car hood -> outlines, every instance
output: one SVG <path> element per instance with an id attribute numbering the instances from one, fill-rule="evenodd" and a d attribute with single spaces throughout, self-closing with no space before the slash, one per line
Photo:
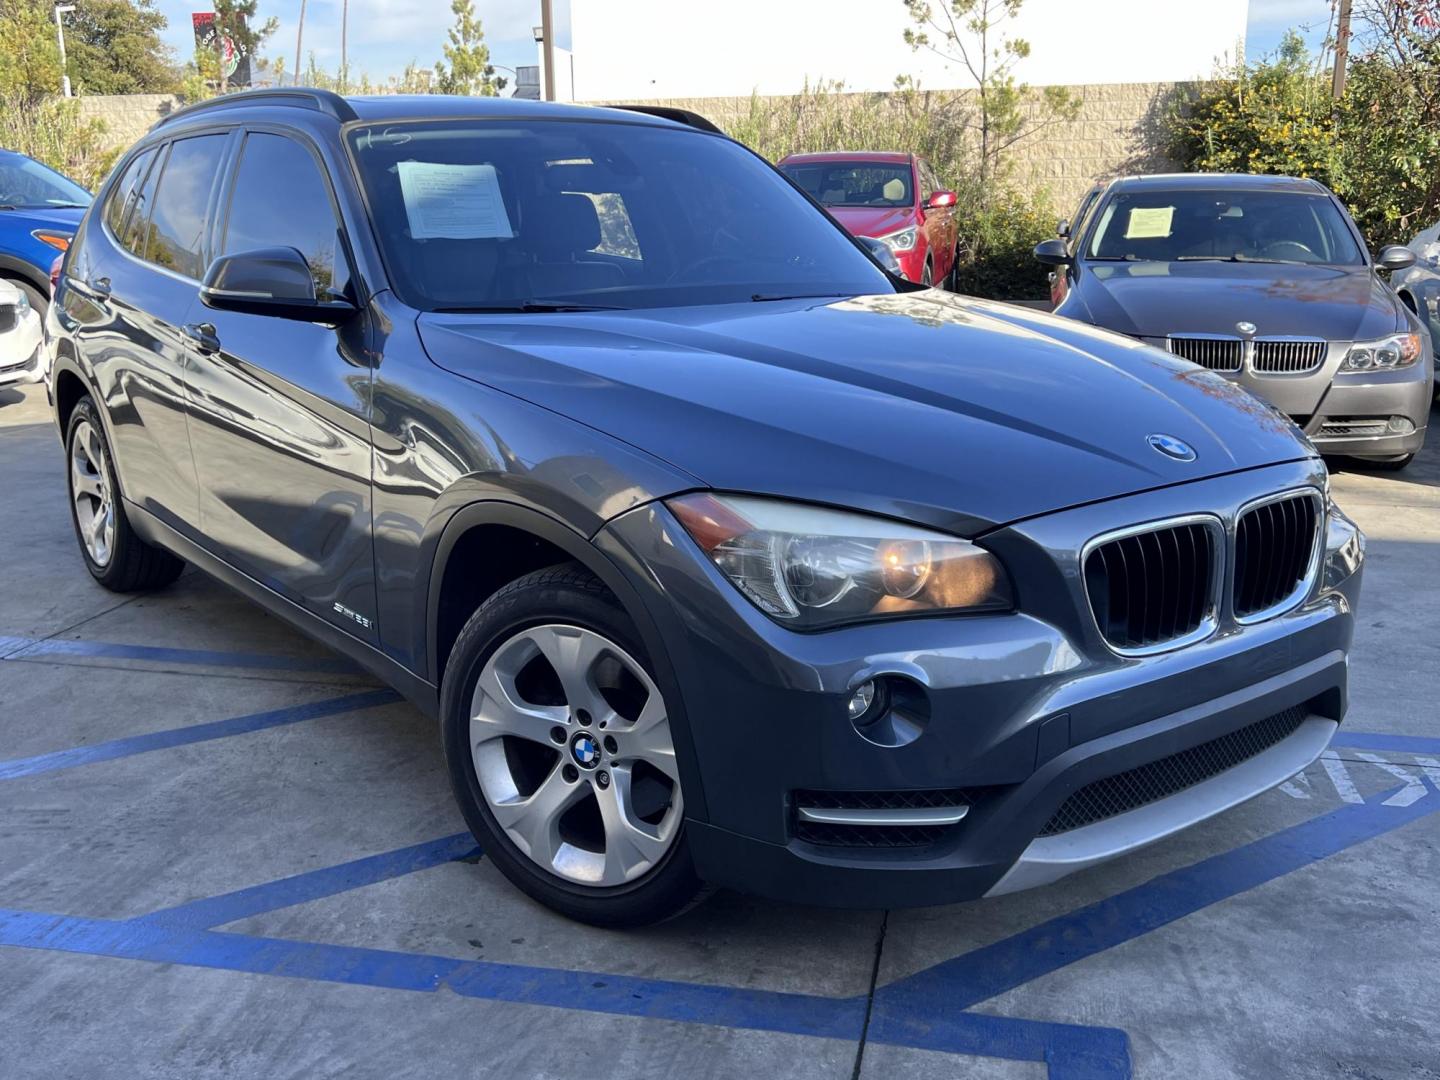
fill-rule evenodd
<path id="1" fill-rule="evenodd" d="M 74 233 L 87 210 L 83 208 L 22 208 L 9 211 L 0 211 L 0 230 L 7 230 L 11 228 L 22 228 L 26 231 L 45 228 Z"/>
<path id="2" fill-rule="evenodd" d="M 909 207 L 827 207 L 827 211 L 853 236 L 881 237 L 915 223 L 915 211 Z"/>
<path id="3" fill-rule="evenodd" d="M 1344 268 L 1304 265 L 1195 262 L 1087 263 L 1076 298 L 1088 309 L 1087 321 L 1120 332 L 1143 337 L 1162 337 L 1172 333 L 1236 334 L 1236 322 L 1253 322 L 1259 335 L 1320 337 L 1337 342 L 1378 338 L 1405 328 L 1391 290 L 1366 267 Z"/>
<path id="4" fill-rule="evenodd" d="M 1046 511 L 1310 455 L 1308 445 L 1286 418 L 1223 379 L 1137 342 L 1036 311 L 930 291 L 832 301 L 782 301 L 628 312 L 504 315 L 424 314 L 418 321 L 424 346 L 436 364 L 625 440 L 688 474 L 697 485 L 844 505 L 924 522 L 965 535 Z M 1178 437 L 1195 448 L 1195 461 L 1173 461 L 1146 442 L 1152 433 Z"/>

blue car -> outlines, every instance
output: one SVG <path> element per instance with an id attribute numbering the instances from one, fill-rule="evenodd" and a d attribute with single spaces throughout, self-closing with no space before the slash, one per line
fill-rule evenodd
<path id="1" fill-rule="evenodd" d="M 0 277 L 12 281 L 27 297 L 31 306 L 42 315 L 48 305 L 50 290 L 50 269 L 56 257 L 65 252 L 91 200 L 91 194 L 78 184 L 33 159 L 16 152 L 0 149 Z"/>

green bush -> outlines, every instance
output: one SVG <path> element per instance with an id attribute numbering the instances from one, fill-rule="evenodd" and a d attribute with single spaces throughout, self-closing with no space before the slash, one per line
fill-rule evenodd
<path id="1" fill-rule="evenodd" d="M 1330 74 L 1318 69 L 1302 40 L 1292 33 L 1275 57 L 1234 68 L 1201 87 L 1193 99 L 1177 108 L 1168 121 L 1171 157 L 1189 170 L 1280 174 L 1314 178 L 1327 185 L 1346 203 L 1374 252 L 1387 243 L 1403 243 L 1440 218 L 1440 43 L 1430 39 L 1409 41 L 1413 49 L 1402 61 L 1378 47 L 1360 51 L 1351 64 L 1344 98 L 1332 101 Z"/>
<path id="2" fill-rule="evenodd" d="M 1039 300 L 1048 298 L 1047 268 L 1033 258 L 1033 247 L 1042 240 L 1053 237 L 1056 218 L 1045 192 L 1030 195 L 1014 189 L 991 192 L 988 203 L 963 195 L 957 207 L 959 229 L 959 251 L 955 288 L 962 293 L 1000 300 Z"/>

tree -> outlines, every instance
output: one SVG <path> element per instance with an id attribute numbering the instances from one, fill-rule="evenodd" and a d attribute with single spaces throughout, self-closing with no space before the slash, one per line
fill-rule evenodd
<path id="1" fill-rule="evenodd" d="M 452 0 L 451 9 L 455 17 L 455 25 L 448 31 L 448 42 L 442 49 L 449 64 L 439 60 L 435 66 L 436 89 L 446 94 L 477 96 L 495 96 L 507 85 L 504 77 L 495 77 L 495 69 L 490 63 L 488 46 L 484 42 L 484 34 L 481 20 L 476 16 L 471 0 Z"/>
<path id="2" fill-rule="evenodd" d="M 914 25 L 905 29 L 904 38 L 914 51 L 926 50 L 964 69 L 975 83 L 979 107 L 960 121 L 978 136 L 978 198 L 987 202 L 994 181 L 1003 180 L 1007 171 L 1006 151 L 1045 126 L 1077 116 L 1081 101 L 1062 86 L 1042 89 L 1036 110 L 1029 107 L 1033 97 L 1030 87 L 1015 80 L 1014 65 L 1031 54 L 1026 40 L 1004 36 L 1004 24 L 1017 17 L 1024 0 L 941 0 L 937 8 L 925 0 L 903 0 Z M 913 80 L 903 75 L 896 83 L 902 89 L 916 89 Z"/>
<path id="3" fill-rule="evenodd" d="M 171 52 L 159 36 L 168 23 L 165 16 L 154 7 L 153 0 L 82 0 L 66 18 L 65 26 L 69 73 L 78 92 L 96 94 L 169 93 L 178 90 L 179 78 Z"/>
<path id="4" fill-rule="evenodd" d="M 272 17 L 257 26 L 252 23 L 256 13 L 258 0 L 214 0 L 215 25 L 217 32 L 217 43 L 227 37 L 231 40 L 240 56 L 255 57 L 262 45 L 278 28 L 278 20 Z M 219 91 L 224 94 L 228 88 L 228 76 L 222 63 L 219 74 Z"/>
<path id="5" fill-rule="evenodd" d="M 36 0 L 7 0 L 0 8 L 0 98 L 11 107 L 32 108 L 48 95 L 58 93 L 61 86 L 61 74 L 56 37 L 49 5 Z"/>

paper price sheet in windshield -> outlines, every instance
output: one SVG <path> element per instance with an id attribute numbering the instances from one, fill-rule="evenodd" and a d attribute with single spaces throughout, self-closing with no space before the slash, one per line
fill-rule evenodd
<path id="1" fill-rule="evenodd" d="M 412 239 L 508 239 L 513 237 L 495 168 L 489 164 L 466 165 L 404 161 L 396 165 Z"/>

